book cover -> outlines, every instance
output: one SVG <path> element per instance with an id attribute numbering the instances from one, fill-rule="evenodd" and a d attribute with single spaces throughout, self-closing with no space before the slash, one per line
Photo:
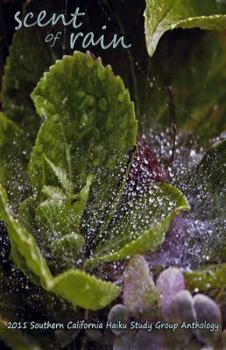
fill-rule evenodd
<path id="1" fill-rule="evenodd" d="M 226 350 L 226 128 L 226 1 L 221 0 L 16 0 L 1 0 L 0 5 L 0 350 Z"/>

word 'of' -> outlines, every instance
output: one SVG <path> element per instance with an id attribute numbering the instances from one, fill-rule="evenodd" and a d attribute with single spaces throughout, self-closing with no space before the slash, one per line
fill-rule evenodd
<path id="1" fill-rule="evenodd" d="M 78 6 L 73 14 L 71 14 L 70 19 L 66 18 L 65 14 L 58 14 L 54 13 L 48 18 L 47 12 L 44 10 L 40 11 L 36 17 L 32 11 L 28 13 L 21 19 L 21 11 L 16 12 L 15 16 L 15 20 L 18 24 L 15 28 L 16 31 L 24 27 L 28 28 L 36 26 L 43 27 L 51 26 L 53 27 L 59 24 L 65 27 L 71 26 L 75 29 L 79 29 L 83 24 L 82 18 L 86 15 L 84 12 L 80 12 L 80 8 Z M 127 49 L 133 45 L 125 43 L 125 37 L 114 34 L 112 40 L 106 43 L 105 34 L 103 33 L 97 38 L 93 32 L 85 33 L 79 32 L 77 33 L 71 33 L 70 40 L 70 48 L 75 50 L 76 43 L 80 42 L 83 48 L 86 49 L 92 46 L 100 46 L 104 50 L 111 48 L 116 48 L 121 45 L 121 47 Z M 57 41 L 62 38 L 63 32 L 60 31 L 55 34 L 50 33 L 46 37 L 44 41 L 50 43 L 50 47 L 54 47 Z M 105 24 L 102 28 L 103 31 L 106 31 L 107 27 Z"/>

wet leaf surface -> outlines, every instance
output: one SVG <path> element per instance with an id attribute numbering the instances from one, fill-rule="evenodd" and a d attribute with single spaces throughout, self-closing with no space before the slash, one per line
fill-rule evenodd
<path id="1" fill-rule="evenodd" d="M 174 1 L 172 0 L 164 0 L 159 3 L 157 0 L 146 0 L 145 20 L 146 38 L 147 47 L 150 55 L 152 56 L 160 39 L 165 32 L 177 28 L 194 28 L 198 27 L 202 29 L 215 31 L 222 31 L 226 29 L 226 7 L 224 3 L 212 0 L 208 0 L 204 2 L 198 2 L 195 0 L 189 0 L 185 1 L 181 0 Z"/>

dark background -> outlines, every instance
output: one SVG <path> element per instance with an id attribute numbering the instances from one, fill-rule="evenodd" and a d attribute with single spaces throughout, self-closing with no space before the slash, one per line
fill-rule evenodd
<path id="1" fill-rule="evenodd" d="M 122 76 L 134 99 L 136 98 L 139 88 L 139 77 L 137 87 L 134 86 L 134 75 L 138 76 L 141 75 L 140 80 L 143 80 L 142 76 L 145 77 L 147 72 L 147 63 L 148 57 L 145 45 L 144 26 L 144 19 L 143 15 L 145 7 L 145 0 L 130 0 L 129 5 L 127 1 L 123 0 L 60 0 L 56 1 L 50 0 L 33 0 L 32 2 L 21 0 L 0 0 L 0 80 L 3 74 L 5 61 L 8 54 L 16 22 L 14 18 L 16 11 L 31 11 L 37 14 L 44 9 L 50 14 L 54 12 L 61 13 L 65 13 L 67 3 L 67 17 L 79 6 L 87 15 L 83 19 L 83 25 L 80 30 L 85 33 L 92 31 L 99 37 L 102 32 L 101 27 L 107 24 L 106 37 L 106 42 L 110 42 L 115 34 L 119 36 L 125 36 L 125 41 L 132 44 L 131 50 L 127 50 L 122 48 L 103 50 L 99 47 L 89 47 L 89 51 L 96 56 L 100 56 L 103 60 L 104 64 L 111 64 L 115 73 Z M 61 58 L 64 53 L 68 54 L 72 53 L 67 46 L 65 50 L 63 50 L 61 41 L 61 47 L 55 48 L 58 57 Z M 67 27 L 66 35 L 70 35 L 71 28 Z M 85 51 L 80 47 L 76 47 L 76 50 Z M 57 32 L 56 27 L 52 32 Z M 64 30 L 61 25 L 60 30 Z M 70 43 L 68 38 L 67 43 Z M 26 3 L 28 5 L 26 10 Z"/>

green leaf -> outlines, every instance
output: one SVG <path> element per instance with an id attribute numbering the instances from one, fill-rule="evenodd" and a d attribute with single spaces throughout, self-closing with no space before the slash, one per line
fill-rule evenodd
<path id="1" fill-rule="evenodd" d="M 187 146 L 191 135 L 196 138 L 200 144 L 206 146 L 209 139 L 218 136 L 226 127 L 226 104 L 222 87 L 226 84 L 225 56 L 226 54 L 226 42 L 224 34 L 219 33 L 207 33 L 194 30 L 195 31 L 182 31 L 171 33 L 165 36 L 159 45 L 155 55 L 150 61 L 150 77 L 154 77 L 153 85 L 148 93 L 150 104 L 147 109 L 146 128 L 153 128 L 155 124 L 159 124 L 169 127 L 172 123 L 172 117 L 167 104 L 169 97 L 165 92 L 166 86 L 173 86 L 174 105 L 178 130 L 183 131 L 185 135 L 184 141 Z M 180 50 L 172 50 L 172 47 L 180 47 Z"/>
<path id="2" fill-rule="evenodd" d="M 222 222 L 222 228 L 225 217 L 225 210 L 224 205 L 226 201 L 225 182 L 226 184 L 226 139 L 217 142 L 212 146 L 195 169 L 190 172 L 187 179 L 190 195 L 194 197 L 194 202 L 192 206 L 198 220 L 217 220 Z"/>
<path id="3" fill-rule="evenodd" d="M 49 165 L 56 177 L 59 182 L 64 190 L 65 190 L 67 196 L 71 196 L 73 193 L 73 186 L 70 180 L 68 179 L 66 171 L 63 169 L 54 165 L 46 156 L 45 159 L 48 165 Z"/>
<path id="4" fill-rule="evenodd" d="M 217 290 L 219 294 L 219 291 L 223 292 L 226 287 L 226 264 L 219 264 L 215 265 L 211 265 L 189 272 L 187 272 L 183 275 L 185 275 L 186 285 L 189 290 L 194 291 L 198 290 L 204 292 L 209 292 L 213 290 Z"/>
<path id="5" fill-rule="evenodd" d="M 104 308 L 120 295 L 120 289 L 115 285 L 111 283 L 100 280 L 93 276 L 87 274 L 81 270 L 77 270 L 73 269 L 65 272 L 55 278 L 54 283 L 53 292 L 63 298 L 73 303 L 77 300 L 77 304 L 87 309 L 96 310 Z"/>
<path id="6" fill-rule="evenodd" d="M 38 114 L 45 114 L 47 118 L 40 130 L 32 153 L 30 165 L 30 175 L 32 183 L 39 191 L 45 185 L 54 185 L 45 164 L 43 154 L 43 150 L 49 160 L 59 167 L 66 170 L 69 178 L 73 183 L 75 191 L 80 191 L 84 184 L 89 173 L 95 176 L 92 186 L 92 209 L 99 210 L 97 216 L 100 220 L 104 214 L 111 198 L 120 181 L 121 162 L 124 165 L 128 158 L 128 151 L 133 149 L 136 142 L 137 122 L 135 117 L 133 104 L 130 100 L 129 93 L 125 88 L 123 82 L 119 77 L 115 77 L 110 66 L 104 67 L 99 59 L 95 60 L 91 56 L 77 52 L 72 56 L 65 56 L 63 60 L 56 63 L 39 83 L 32 95 Z"/>
<path id="7" fill-rule="evenodd" d="M 72 269 L 55 277 L 53 277 L 38 247 L 34 238 L 27 229 L 23 228 L 15 218 L 12 215 L 10 210 L 7 206 L 7 197 L 5 192 L 0 185 L 0 219 L 6 224 L 13 254 L 14 261 L 25 274 L 29 272 L 29 278 L 31 272 L 36 278 L 36 283 L 41 285 L 45 290 L 65 299 L 75 305 L 94 310 L 104 307 L 113 301 L 120 293 L 120 289 L 115 285 L 98 279 L 93 276 L 91 276 L 80 270 Z"/>
<path id="8" fill-rule="evenodd" d="M 56 268 L 61 270 L 67 268 L 73 267 L 82 255 L 82 248 L 84 244 L 84 239 L 80 234 L 80 225 L 81 217 L 83 212 L 76 212 L 76 204 L 64 203 L 54 200 L 48 200 L 39 206 L 36 211 L 36 221 L 39 225 L 40 229 L 40 237 L 39 239 L 40 243 L 45 244 L 46 248 L 51 251 L 51 258 L 56 258 Z"/>
<path id="9" fill-rule="evenodd" d="M 60 299 L 52 294 L 47 292 L 40 287 L 31 283 L 22 271 L 21 273 L 12 261 L 9 255 L 8 256 L 10 247 L 8 240 L 8 234 L 1 221 L 0 226 L 1 258 L 0 256 L 0 310 L 1 318 L 5 320 L 20 322 L 29 321 L 31 320 L 30 315 L 32 315 L 32 319 L 40 319 L 60 321 L 61 322 L 67 318 L 72 320 L 75 316 L 76 311 L 76 317 L 82 317 L 83 311 L 78 310 L 63 299 Z M 50 340 L 52 345 L 55 344 L 54 339 L 54 335 L 53 333 Z M 34 334 L 35 340 L 41 343 L 41 339 L 36 337 L 38 333 Z M 46 338 L 42 338 L 42 343 L 45 344 Z"/>
<path id="10" fill-rule="evenodd" d="M 226 140 L 219 141 L 212 146 L 197 166 L 191 170 L 184 182 L 190 196 L 191 212 L 191 220 L 188 219 L 187 223 L 184 227 L 184 231 L 187 238 L 186 242 L 187 242 L 188 249 L 193 249 L 193 247 L 199 246 L 199 265 L 208 258 L 208 263 L 215 262 L 221 263 L 226 261 L 226 246 L 225 231 L 226 227 L 225 216 L 226 190 L 225 192 L 226 174 Z M 200 246 L 200 239 L 205 234 L 205 238 Z M 192 233 L 192 229 L 196 234 Z"/>
<path id="11" fill-rule="evenodd" d="M 37 204 L 37 199 L 35 195 L 29 197 L 20 203 L 19 208 L 19 214 L 20 221 L 24 227 L 25 227 L 30 231 L 33 233 L 34 233 L 36 229 L 35 224 L 35 211 Z"/>
<path id="12" fill-rule="evenodd" d="M 22 131 L 10 120 L 2 113 L 0 113 L 0 149 L 1 153 L 0 174 L 0 183 L 5 184 L 9 176 L 8 171 L 9 173 L 8 164 L 10 159 L 9 158 L 12 153 L 14 153 L 14 148 L 12 144 L 12 139 L 17 139 L 22 136 Z"/>
<path id="13" fill-rule="evenodd" d="M 19 30 L 14 36 L 12 44 L 5 68 L 2 84 L 1 98 L 3 111 L 14 121 L 17 122 L 20 127 L 25 130 L 29 139 L 33 140 L 36 135 L 40 121 L 37 117 L 31 100 L 30 95 L 37 83 L 40 79 L 44 71 L 46 71 L 55 59 L 50 49 L 48 49 L 45 43 L 43 35 L 40 35 L 40 29 L 28 28 Z"/>
<path id="14" fill-rule="evenodd" d="M 189 205 L 186 199 L 180 191 L 174 187 L 165 183 L 152 185 L 140 194 L 135 195 L 126 205 L 120 204 L 119 209 L 112 222 L 107 229 L 108 233 L 96 247 L 93 258 L 86 262 L 85 266 L 88 267 L 100 261 L 108 262 L 128 258 L 137 254 L 143 254 L 148 251 L 155 251 L 158 246 L 163 243 L 165 234 L 169 228 L 172 219 L 182 211 L 189 211 Z"/>
<path id="15" fill-rule="evenodd" d="M 207 191 L 212 193 L 216 192 L 219 194 L 223 192 L 226 181 L 226 138 L 218 141 L 213 145 L 212 145 L 200 163 L 197 167 L 195 171 L 194 182 L 199 186 L 201 181 L 205 187 L 206 186 Z"/>
<path id="16" fill-rule="evenodd" d="M 70 233 L 54 241 L 51 245 L 51 252 L 58 262 L 62 260 L 62 262 L 61 266 L 67 266 L 69 267 L 75 265 L 79 258 L 81 258 L 82 254 L 82 249 L 85 245 L 85 241 L 82 235 L 75 233 Z"/>
<path id="17" fill-rule="evenodd" d="M 67 198 L 66 194 L 63 191 L 63 190 L 58 187 L 50 186 L 44 186 L 42 190 L 42 194 L 45 198 L 50 199 L 61 201 L 66 200 Z"/>
<path id="18" fill-rule="evenodd" d="M 224 31 L 226 28 L 226 5 L 224 4 L 219 5 L 215 0 L 198 1 L 196 0 L 160 0 L 162 1 L 154 0 L 146 0 L 145 21 L 146 43 L 150 57 L 153 55 L 160 39 L 166 31 L 178 28 L 195 28 L 197 27 L 205 30 L 220 31 Z"/>
<path id="19" fill-rule="evenodd" d="M 43 287 L 48 289 L 52 282 L 52 276 L 46 263 L 40 252 L 39 248 L 37 247 L 36 242 L 33 236 L 24 228 L 20 225 L 18 221 L 14 219 L 7 205 L 7 197 L 4 189 L 0 185 L 0 219 L 6 223 L 11 244 L 13 250 L 19 254 L 24 259 L 27 266 L 33 274 L 40 278 L 40 283 Z M 17 261 L 14 262 L 17 264 Z M 19 260 L 19 264 L 21 263 Z"/>
<path id="20" fill-rule="evenodd" d="M 44 229 L 46 236 L 46 241 L 53 239 L 53 236 L 57 240 L 63 236 L 71 232 L 78 232 L 79 229 L 82 212 L 78 212 L 76 202 L 71 204 L 71 203 L 64 202 L 57 200 L 48 200 L 39 205 L 36 211 L 36 218 L 40 225 L 44 227 Z"/>
<path id="21" fill-rule="evenodd" d="M 82 253 L 82 248 L 85 242 L 83 237 L 80 234 L 81 219 L 86 206 L 93 177 L 89 176 L 86 185 L 79 194 L 73 195 L 73 188 L 66 186 L 66 190 L 69 196 L 64 198 L 62 195 L 60 199 L 61 193 L 54 191 L 55 187 L 44 186 L 45 191 L 50 188 L 51 190 L 48 194 L 52 191 L 52 197 L 40 204 L 36 209 L 36 221 L 39 225 L 42 236 L 42 245 L 44 241 L 47 247 L 49 247 L 53 255 L 56 259 L 58 265 L 70 267 L 74 266 L 77 260 Z M 56 168 L 52 163 L 51 166 L 62 180 L 62 183 L 67 184 L 64 173 L 60 168 Z"/>

